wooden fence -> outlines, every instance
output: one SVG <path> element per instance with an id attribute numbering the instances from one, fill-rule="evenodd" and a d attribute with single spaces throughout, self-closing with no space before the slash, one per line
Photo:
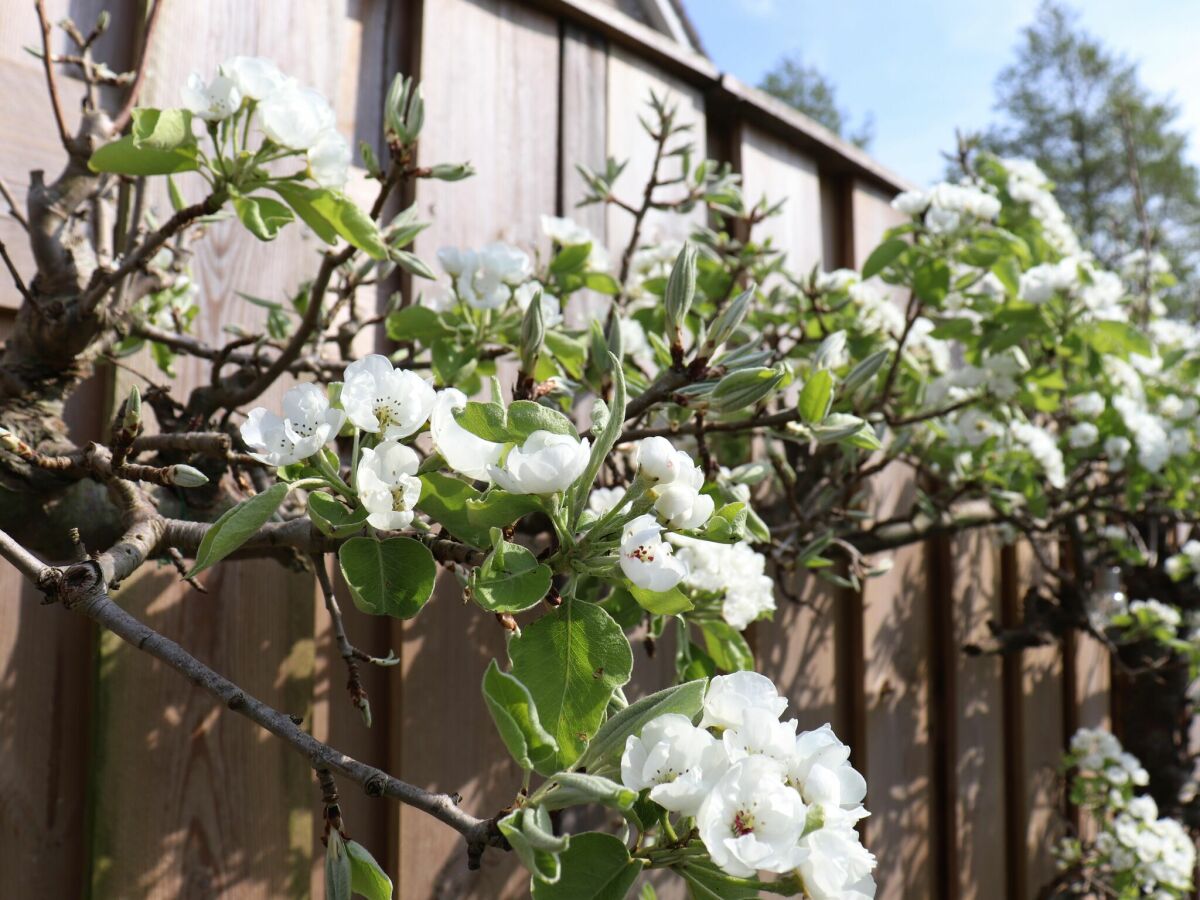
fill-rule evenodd
<path id="1" fill-rule="evenodd" d="M 637 123 L 650 89 L 672 94 L 708 156 L 729 161 L 742 173 L 749 196 L 788 197 L 784 213 L 765 226 L 797 267 L 860 265 L 884 229 L 898 220 L 887 201 L 906 184 L 827 131 L 598 0 L 337 0 L 284 3 L 262 0 L 168 0 L 151 56 L 146 103 L 171 103 L 187 73 L 236 54 L 266 55 L 334 99 L 342 131 L 378 146 L 383 95 L 394 71 L 418 73 L 428 101 L 422 160 L 472 160 L 479 174 L 463 184 L 421 183 L 415 199 L 434 225 L 417 243 L 427 257 L 441 244 L 505 239 L 545 252 L 537 217 L 546 211 L 574 214 L 615 248 L 623 246 L 629 223 L 594 207 L 573 211 L 584 190 L 573 165 L 629 156 L 625 185 L 638 187 L 653 148 Z M 805 602 L 787 605 L 753 636 L 763 669 L 781 684 L 804 728 L 831 721 L 870 780 L 866 839 L 879 858 L 880 898 L 1030 898 L 1051 870 L 1050 838 L 1059 829 L 1055 764 L 1071 730 L 1108 721 L 1108 657 L 1085 640 L 1005 658 L 967 659 L 957 647 L 985 633 L 987 620 L 1016 621 L 1023 587 L 1036 577 L 1031 555 L 976 533 L 901 550 L 891 573 L 855 596 L 810 582 L 793 586 Z M 304 760 L 154 662 L 59 608 L 43 608 L 11 569 L 0 573 L 0 896 L 259 898 L 321 894 L 318 791 Z M 269 563 L 241 563 L 209 574 L 206 596 L 182 587 L 172 570 L 148 568 L 116 595 L 122 604 L 269 703 L 302 716 L 315 735 L 415 783 L 462 793 L 466 808 L 486 812 L 507 804 L 519 779 L 487 717 L 478 686 L 487 660 L 504 654 L 501 630 L 461 602 L 454 584 L 444 584 L 421 616 L 405 625 L 347 611 L 347 625 L 360 648 L 402 656 L 402 669 L 367 673 L 376 724 L 367 732 L 345 699 L 342 668 L 310 582 Z M 520 897 L 524 881 L 509 855 L 489 852 L 482 872 L 468 873 L 459 836 L 404 806 L 349 795 L 343 804 L 350 832 L 385 861 L 404 898 Z M 277 298 L 316 268 L 313 244 L 296 227 L 265 249 L 232 224 L 213 227 L 193 262 L 205 305 L 201 337 L 217 342 L 223 324 L 256 322 L 258 310 L 236 299 L 235 289 Z M 0 176 L 23 197 L 33 167 L 53 172 L 61 160 L 37 62 L 21 48 L 39 42 L 31 5 L 6 0 L 0 8 Z M 116 66 L 134 56 L 138 0 L 48 0 L 51 15 L 88 23 L 104 5 L 116 23 L 100 48 Z M 127 379 L 111 373 L 95 380 L 68 413 L 78 438 L 97 437 Z M 662 686 L 671 668 L 668 647 L 651 660 L 636 648 L 640 690 Z M 25 273 L 33 271 L 18 225 L 5 218 L 0 233 Z M 876 499 L 882 511 L 907 502 L 903 479 L 881 478 Z M 6 283 L 0 291 L 0 337 L 11 323 L 18 297 Z M 208 373 L 182 360 L 178 386 L 188 388 Z M 65 104 L 73 109 L 81 91 L 69 82 Z"/>

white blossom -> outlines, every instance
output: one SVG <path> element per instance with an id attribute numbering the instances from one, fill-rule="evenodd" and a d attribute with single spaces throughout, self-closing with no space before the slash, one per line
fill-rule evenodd
<path id="1" fill-rule="evenodd" d="M 261 101 L 258 108 L 260 124 L 264 133 L 275 143 L 292 150 L 306 151 L 313 147 L 321 135 L 335 125 L 333 112 L 325 98 L 313 89 L 300 86 L 294 82 L 288 81 Z"/>
<path id="2" fill-rule="evenodd" d="M 289 389 L 283 399 L 283 418 L 261 406 L 252 409 L 240 429 L 242 438 L 250 448 L 252 456 L 271 466 L 286 466 L 310 457 L 336 437 L 346 417 L 341 410 L 331 409 L 326 392 L 313 384 L 305 383 Z"/>
<path id="3" fill-rule="evenodd" d="M 764 756 L 749 756 L 732 765 L 705 799 L 696 817 L 700 836 L 713 861 L 726 872 L 739 877 L 751 877 L 758 871 L 787 872 L 797 867 L 805 855 L 798 845 L 807 819 L 807 811 L 799 794 L 785 783 L 783 766 Z"/>
<path id="4" fill-rule="evenodd" d="M 1095 445 L 1099 439 L 1099 430 L 1095 424 L 1088 422 L 1081 422 L 1071 427 L 1067 433 L 1068 444 L 1075 449 L 1082 449 Z"/>
<path id="5" fill-rule="evenodd" d="M 343 188 L 348 178 L 352 154 L 349 143 L 339 132 L 331 127 L 321 132 L 314 143 L 307 151 L 307 158 L 310 171 L 314 180 L 323 187 L 338 190 Z"/>
<path id="6" fill-rule="evenodd" d="M 620 566 L 625 575 L 637 587 L 656 592 L 668 591 L 676 586 L 687 574 L 686 566 L 674 556 L 673 548 L 661 538 L 662 527 L 652 515 L 646 514 L 632 519 L 624 528 L 620 548 Z"/>
<path id="7" fill-rule="evenodd" d="M 220 74 L 210 82 L 205 82 L 202 75 L 197 72 L 191 72 L 181 92 L 183 106 L 199 118 L 209 122 L 218 122 L 230 117 L 240 108 L 242 96 L 235 82 L 232 78 Z"/>
<path id="8" fill-rule="evenodd" d="M 465 408 L 468 401 L 466 395 L 455 388 L 447 388 L 438 392 L 430 417 L 430 433 L 434 449 L 443 457 L 450 468 L 477 480 L 488 480 L 489 468 L 498 464 L 503 452 L 503 444 L 486 440 L 463 428 L 454 417 L 454 412 Z"/>
<path id="9" fill-rule="evenodd" d="M 1106 405 L 1104 397 L 1096 391 L 1092 391 L 1071 397 L 1070 406 L 1073 412 L 1078 416 L 1090 418 L 1097 416 L 1104 412 Z"/>
<path id="10" fill-rule="evenodd" d="M 563 321 L 561 302 L 559 298 L 550 293 L 539 283 L 535 281 L 528 281 L 518 287 L 513 293 L 514 299 L 522 313 L 527 310 L 535 295 L 539 296 L 543 322 L 546 328 L 552 328 L 560 325 Z"/>
<path id="11" fill-rule="evenodd" d="M 666 809 L 687 816 L 696 816 L 703 800 L 713 789 L 729 765 L 724 746 L 707 731 L 693 725 L 687 717 L 677 714 L 665 714 L 649 722 L 639 736 L 629 735 L 621 761 L 622 784 L 638 792 L 650 787 L 650 798 Z"/>
<path id="12" fill-rule="evenodd" d="M 862 806 L 867 787 L 865 778 L 849 764 L 850 748 L 839 740 L 830 725 L 826 724 L 817 729 L 804 732 L 797 736 L 788 767 L 788 782 L 798 790 L 807 804 L 820 806 L 827 811 L 827 816 L 838 815 L 849 820 L 855 820 L 867 815 Z"/>
<path id="13" fill-rule="evenodd" d="M 688 565 L 687 585 L 699 590 L 722 595 L 722 618 L 738 631 L 744 630 L 750 623 L 775 610 L 774 581 L 765 574 L 766 558 L 747 543 L 721 544 L 675 535 L 671 539 L 678 547 L 678 556 Z"/>
<path id="14" fill-rule="evenodd" d="M 729 761 L 733 763 L 750 756 L 756 755 L 769 757 L 785 765 L 789 763 L 795 751 L 797 722 L 793 719 L 783 722 L 768 709 L 752 708 L 744 711 L 741 722 L 737 728 L 726 729 L 721 736 Z"/>
<path id="15" fill-rule="evenodd" d="M 711 678 L 703 703 L 702 727 L 737 728 L 741 726 L 746 711 L 754 709 L 764 710 L 778 718 L 787 706 L 787 700 L 779 695 L 774 683 L 767 676 L 751 671 L 741 671 Z"/>
<path id="16" fill-rule="evenodd" d="M 286 84 L 288 80 L 273 61 L 260 57 L 237 56 L 226 61 L 220 67 L 221 73 L 232 79 L 243 97 L 258 101 L 262 101 Z"/>
<path id="17" fill-rule="evenodd" d="M 1031 268 L 1021 274 L 1020 279 L 1019 294 L 1020 298 L 1030 303 L 1041 304 L 1048 302 L 1056 293 L 1070 291 L 1079 281 L 1079 263 L 1074 257 L 1068 257 L 1058 262 L 1042 264 Z"/>
<path id="18" fill-rule="evenodd" d="M 1055 488 L 1063 488 L 1066 484 L 1065 466 L 1063 456 L 1053 436 L 1044 429 L 1029 423 L 1017 422 L 1012 425 L 1013 436 L 1022 444 L 1042 469 L 1048 483 Z"/>
<path id="19" fill-rule="evenodd" d="M 596 487 L 590 492 L 587 505 L 589 510 L 597 516 L 602 516 L 615 508 L 625 494 L 625 490 L 621 488 L 603 487 Z"/>
<path id="20" fill-rule="evenodd" d="M 808 896 L 812 900 L 868 900 L 875 897 L 876 886 L 871 874 L 876 862 L 874 856 L 862 846 L 858 833 L 849 823 L 841 823 L 818 829 L 802 838 L 799 844 L 801 852 L 798 868 Z"/>
<path id="21" fill-rule="evenodd" d="M 341 396 L 342 404 L 351 422 L 363 431 L 382 434 L 385 439 L 408 437 L 420 429 L 431 415 L 435 402 L 435 392 L 429 382 L 410 370 L 396 369 L 386 357 L 378 354 L 371 354 L 350 364 L 345 371 Z"/>
<path id="22" fill-rule="evenodd" d="M 583 473 L 590 457 L 590 444 L 588 440 L 542 430 L 531 432 L 520 447 L 515 447 L 510 450 L 502 465 L 489 465 L 488 471 L 493 481 L 500 487 L 512 493 L 523 494 L 550 494 L 566 491 Z"/>
<path id="23" fill-rule="evenodd" d="M 414 518 L 414 511 L 421 494 L 421 481 L 416 476 L 420 460 L 416 452 L 396 439 L 384 440 L 375 448 L 362 449 L 356 473 L 355 487 L 364 506 L 368 512 L 367 522 L 374 527 L 383 530 L 399 530 L 408 527 Z"/>

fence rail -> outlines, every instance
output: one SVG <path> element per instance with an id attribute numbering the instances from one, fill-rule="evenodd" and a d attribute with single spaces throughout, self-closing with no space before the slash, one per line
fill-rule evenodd
<path id="1" fill-rule="evenodd" d="M 257 0 L 168 1 L 150 58 L 147 103 L 171 103 L 187 73 L 236 54 L 268 55 L 336 100 L 341 131 L 378 146 L 383 95 L 394 71 L 417 73 L 428 98 L 423 160 L 472 160 L 480 174 L 463 184 L 422 183 L 413 198 L 434 226 L 418 240 L 418 251 L 501 238 L 541 251 L 540 213 L 574 214 L 617 249 L 628 238 L 628 222 L 594 207 L 573 211 L 584 189 L 573 165 L 629 157 L 627 185 L 649 171 L 651 147 L 637 120 L 650 89 L 673 95 L 705 152 L 738 168 L 751 196 L 788 197 L 784 213 L 764 226 L 797 269 L 859 265 L 895 216 L 887 200 L 908 184 L 819 126 L 598 0 L 308 0 L 284 5 Z M 762 668 L 787 692 L 803 728 L 831 721 L 870 780 L 866 840 L 879 857 L 880 898 L 1032 898 L 1052 867 L 1048 846 L 1058 825 L 1055 763 L 1071 730 L 1109 720 L 1107 654 L 1086 639 L 1005 657 L 967 658 L 958 647 L 986 633 L 988 619 L 1015 623 L 1025 587 L 1038 577 L 1032 555 L 978 532 L 900 550 L 893 571 L 854 595 L 811 580 L 790 587 L 800 597 L 752 635 Z M 57 608 L 42 608 L 14 571 L 0 567 L 0 867 L 3 896 L 258 898 L 322 894 L 317 786 L 304 761 L 150 660 Z M 460 792 L 471 810 L 499 809 L 521 781 L 493 730 L 478 689 L 487 660 L 503 654 L 503 637 L 490 618 L 473 614 L 448 582 L 413 623 L 384 622 L 347 609 L 347 626 L 367 653 L 399 652 L 401 669 L 366 673 L 376 722 L 367 732 L 343 696 L 341 669 L 310 580 L 268 563 L 238 563 L 206 575 L 207 596 L 188 591 L 170 569 L 144 571 L 116 595 L 122 604 L 275 706 L 303 716 L 315 735 L 418 784 Z M 487 854 L 483 872 L 468 873 L 459 836 L 406 808 L 351 795 L 342 804 L 350 832 L 388 864 L 403 898 L 520 896 L 524 878 L 505 854 Z M 201 337 L 215 342 L 223 325 L 258 321 L 234 290 L 276 297 L 314 269 L 312 246 L 293 228 L 266 251 L 232 225 L 215 225 L 192 263 L 206 305 Z M 38 43 L 36 21 L 24 3 L 0 5 L 0 177 L 22 197 L 35 167 L 52 171 L 61 160 L 36 61 L 20 48 Z M 133 376 L 110 372 L 92 382 L 67 412 L 79 439 L 101 436 L 107 412 Z M 133 57 L 137 1 L 109 0 L 115 26 L 99 48 L 117 66 Z M 670 648 L 651 658 L 637 646 L 638 689 L 651 690 L 670 678 Z M 878 481 L 874 500 L 882 511 L 910 502 L 906 480 L 890 472 Z M 49 0 L 50 15 L 88 23 L 100 8 L 99 0 Z M 24 272 L 32 271 L 17 223 L 5 218 L 0 233 Z M 7 284 L 0 288 L 0 337 L 10 326 L 19 299 Z M 207 374 L 181 361 L 179 383 L 188 388 Z M 679 886 L 660 882 L 662 897 L 681 897 Z"/>

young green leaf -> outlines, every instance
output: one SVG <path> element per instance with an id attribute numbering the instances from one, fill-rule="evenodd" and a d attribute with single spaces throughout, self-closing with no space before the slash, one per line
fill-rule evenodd
<path id="1" fill-rule="evenodd" d="M 361 532 L 366 523 L 367 511 L 361 505 L 351 510 L 339 500 L 326 493 L 315 491 L 308 495 L 308 514 L 314 525 L 325 535 L 336 538 L 348 537 Z"/>
<path id="2" fill-rule="evenodd" d="M 393 885 L 391 880 L 367 849 L 353 840 L 345 841 L 345 849 L 350 861 L 352 891 L 370 900 L 392 900 L 393 892 Z"/>
<path id="3" fill-rule="evenodd" d="M 263 526 L 274 514 L 289 491 L 288 484 L 277 483 L 265 491 L 238 504 L 225 512 L 207 531 L 198 549 L 195 562 L 187 577 L 192 577 L 215 564 L 237 549 Z"/>
<path id="4" fill-rule="evenodd" d="M 908 248 L 909 244 L 904 239 L 896 237 L 885 241 L 873 250 L 863 265 L 861 276 L 863 280 L 868 280 L 881 272 L 894 261 Z"/>
<path id="5" fill-rule="evenodd" d="M 674 587 L 667 591 L 657 592 L 646 589 L 630 584 L 627 589 L 641 607 L 646 610 L 657 615 L 674 615 L 684 612 L 693 608 L 693 604 L 678 587 Z"/>
<path id="6" fill-rule="evenodd" d="M 89 160 L 88 165 L 93 172 L 108 172 L 136 176 L 165 175 L 199 169 L 197 150 L 194 146 L 187 145 L 168 150 L 160 150 L 149 147 L 137 147 L 131 134 L 97 148 Z"/>
<path id="7" fill-rule="evenodd" d="M 343 544 L 339 551 L 340 566 L 356 606 L 364 612 L 375 615 L 388 615 L 403 620 L 417 614 L 432 594 L 437 576 L 437 566 L 428 548 L 412 538 L 395 537 L 382 541 L 364 537 L 354 537 Z"/>
<path id="8" fill-rule="evenodd" d="M 832 400 L 834 381 L 832 374 L 826 369 L 819 369 L 813 373 L 805 384 L 798 399 L 798 412 L 805 423 L 813 424 L 822 421 L 828 413 Z"/>
<path id="9" fill-rule="evenodd" d="M 630 735 L 640 735 L 642 728 L 649 722 L 667 713 L 676 713 L 692 718 L 700 712 L 707 680 L 696 680 L 665 689 L 640 699 L 609 718 L 600 729 L 574 767 L 594 772 L 617 767 L 627 739 Z"/>
<path id="10" fill-rule="evenodd" d="M 132 135 L 135 148 L 163 151 L 170 151 L 183 146 L 194 144 L 195 140 L 192 130 L 192 114 L 189 110 L 179 109 L 168 109 L 138 108 L 133 111 Z"/>
<path id="11" fill-rule="evenodd" d="M 600 725 L 613 691 L 627 682 L 632 670 L 632 652 L 628 640 L 620 628 L 604 610 L 594 604 L 568 597 L 561 606 L 531 624 L 512 640 L 509 647 L 513 674 L 528 688 L 536 703 L 542 724 L 557 739 L 559 750 L 555 758 L 556 767 L 563 768 L 575 760 Z"/>
<path id="12" fill-rule="evenodd" d="M 233 206 L 241 222 L 254 236 L 263 241 L 273 240 L 282 228 L 293 221 L 293 214 L 286 205 L 270 198 L 258 196 L 250 197 L 235 195 L 232 199 Z"/>
<path id="13" fill-rule="evenodd" d="M 485 672 L 482 686 L 483 696 L 503 741 L 513 757 L 521 767 L 527 770 L 540 767 L 552 760 L 559 749 L 556 740 L 541 724 L 532 696 L 517 678 L 501 671 L 493 659 Z"/>
<path id="14" fill-rule="evenodd" d="M 561 875 L 554 884 L 532 879 L 531 886 L 533 900 L 624 900 L 640 874 L 644 864 L 643 860 L 632 858 L 623 841 L 612 835 L 599 832 L 587 832 L 573 836 L 569 846 L 560 856 Z"/>

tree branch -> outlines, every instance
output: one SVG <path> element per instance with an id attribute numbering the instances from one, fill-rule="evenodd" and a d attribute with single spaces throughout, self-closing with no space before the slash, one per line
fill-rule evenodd
<path id="1" fill-rule="evenodd" d="M 53 112 L 62 145 L 69 155 L 74 155 L 75 143 L 67 127 L 53 69 L 52 55 L 50 46 L 52 28 L 45 11 L 43 0 L 34 0 L 38 17 L 42 39 L 42 62 Z"/>
<path id="2" fill-rule="evenodd" d="M 151 42 L 160 13 L 166 0 L 156 0 L 146 20 L 143 39 L 133 82 L 122 107 L 113 120 L 113 134 L 120 134 L 130 121 L 146 76 L 148 55 Z"/>

